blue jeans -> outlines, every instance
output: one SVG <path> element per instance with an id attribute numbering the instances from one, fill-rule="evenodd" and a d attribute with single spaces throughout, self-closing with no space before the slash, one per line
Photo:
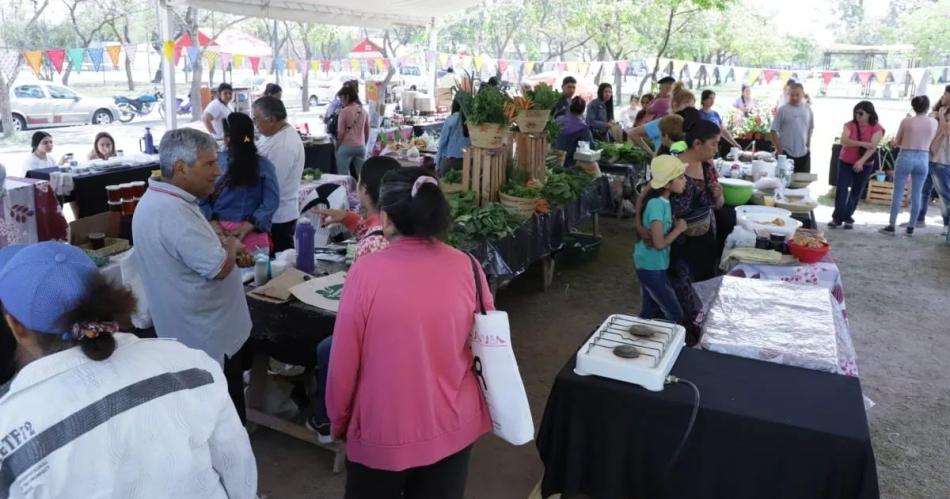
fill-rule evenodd
<path id="1" fill-rule="evenodd" d="M 938 163 L 930 162 L 929 167 L 929 174 L 927 178 L 922 192 L 923 198 L 923 205 L 920 213 L 918 217 L 918 222 L 923 222 L 927 213 L 931 193 L 936 190 L 942 209 L 942 219 L 944 226 L 950 225 L 950 165 L 945 165 Z"/>
<path id="2" fill-rule="evenodd" d="M 641 310 L 639 316 L 646 319 L 662 318 L 677 323 L 683 323 L 683 310 L 669 281 L 666 270 L 647 270 L 637 269 L 636 272 L 640 283 L 641 301 Z"/>
<path id="3" fill-rule="evenodd" d="M 839 160 L 836 194 L 835 199 L 835 209 L 832 216 L 833 221 L 839 223 L 854 223 L 853 215 L 861 198 L 869 178 L 876 165 L 871 161 L 865 164 L 861 173 L 856 173 L 853 169 L 853 165 Z"/>
<path id="4" fill-rule="evenodd" d="M 327 374 L 329 365 L 332 342 L 332 335 L 323 339 L 319 344 L 316 351 L 317 357 L 316 379 L 317 383 L 315 398 L 314 416 L 318 424 L 329 423 L 325 399 L 326 399 Z"/>
<path id="5" fill-rule="evenodd" d="M 352 166 L 356 176 L 358 178 L 360 174 L 362 166 L 365 160 L 366 151 L 364 146 L 340 145 L 336 152 L 336 157 L 338 174 L 347 175 L 351 175 L 350 167 Z"/>
<path id="6" fill-rule="evenodd" d="M 901 208 L 906 180 L 909 175 L 912 181 L 911 190 L 911 207 L 909 221 L 912 223 L 917 220 L 917 216 L 921 208 L 921 201 L 923 186 L 929 170 L 928 164 L 929 156 L 929 151 L 907 150 L 901 150 L 896 161 L 894 179 L 894 193 L 892 198 L 889 223 L 892 226 L 896 224 L 898 214 Z"/>

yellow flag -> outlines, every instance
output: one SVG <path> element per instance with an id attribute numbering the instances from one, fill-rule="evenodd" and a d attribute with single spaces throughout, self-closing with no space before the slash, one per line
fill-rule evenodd
<path id="1" fill-rule="evenodd" d="M 171 61 L 174 53 L 175 42 L 170 40 L 164 41 L 162 52 L 165 59 Z"/>
<path id="2" fill-rule="evenodd" d="M 31 68 L 37 76 L 39 76 L 40 68 L 42 63 L 43 57 L 42 51 L 24 51 L 23 54 L 24 57 L 27 61 Z"/>
<path id="3" fill-rule="evenodd" d="M 882 85 L 886 83 L 891 72 L 888 70 L 879 70 L 874 73 L 878 83 Z"/>
<path id="4" fill-rule="evenodd" d="M 320 66 L 320 61 L 316 60 L 311 60 L 310 63 L 310 70 L 314 72 L 319 72 Z"/>
<path id="5" fill-rule="evenodd" d="M 577 64 L 577 70 L 580 75 L 586 75 L 590 67 L 590 64 L 586 62 L 582 62 Z"/>
<path id="6" fill-rule="evenodd" d="M 232 67 L 235 69 L 239 69 L 243 66 L 244 56 L 240 54 L 234 54 L 232 60 Z"/>
<path id="7" fill-rule="evenodd" d="M 480 72 L 485 60 L 485 56 L 483 55 L 479 55 L 474 57 L 474 66 L 476 71 Z"/>
<path id="8" fill-rule="evenodd" d="M 438 59 L 440 67 L 444 67 L 447 65 L 448 61 L 449 55 L 445 53 L 441 53 L 438 55 Z"/>
<path id="9" fill-rule="evenodd" d="M 533 74 L 534 70 L 535 62 L 531 61 L 526 61 L 524 66 L 524 70 L 523 72 L 524 76 L 529 76 Z"/>
<path id="10" fill-rule="evenodd" d="M 792 72 L 788 70 L 783 70 L 779 72 L 779 77 L 781 81 L 781 84 L 784 86 L 787 81 L 791 78 L 792 74 Z"/>
<path id="11" fill-rule="evenodd" d="M 360 69 L 360 64 L 358 60 L 356 59 L 351 59 L 351 68 L 353 72 L 358 72 Z"/>
<path id="12" fill-rule="evenodd" d="M 755 84 L 762 72 L 762 69 L 758 68 L 749 68 L 747 76 L 747 81 L 751 84 Z"/>
<path id="13" fill-rule="evenodd" d="M 215 51 L 207 50 L 204 54 L 204 58 L 209 67 L 213 67 L 218 58 L 218 53 Z"/>
<path id="14" fill-rule="evenodd" d="M 384 63 L 382 58 L 376 58 L 375 60 L 375 64 L 376 70 L 381 73 L 384 69 Z"/>
<path id="15" fill-rule="evenodd" d="M 117 68 L 119 63 L 119 57 L 122 48 L 121 45 L 114 45 L 106 47 L 106 49 L 112 62 L 113 67 Z"/>

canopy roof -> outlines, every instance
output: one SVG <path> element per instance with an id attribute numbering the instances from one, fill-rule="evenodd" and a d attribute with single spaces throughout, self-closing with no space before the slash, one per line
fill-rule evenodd
<path id="1" fill-rule="evenodd" d="M 383 57 L 383 48 L 373 42 L 367 38 L 363 40 L 353 47 L 348 55 L 348 58 L 379 58 Z"/>
<path id="2" fill-rule="evenodd" d="M 172 0 L 177 3 L 183 3 L 194 7 L 246 16 L 276 19 L 291 21 L 376 28 L 383 28 L 395 25 L 411 25 L 424 26 L 437 19 L 479 4 L 479 0 L 364 0 L 357 2 L 350 0 Z"/>

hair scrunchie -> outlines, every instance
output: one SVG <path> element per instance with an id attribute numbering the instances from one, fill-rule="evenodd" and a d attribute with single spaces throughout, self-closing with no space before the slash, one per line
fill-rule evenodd
<path id="1" fill-rule="evenodd" d="M 431 176 L 423 175 L 418 177 L 413 184 L 411 191 L 411 197 L 415 198 L 418 192 L 422 185 L 426 184 L 430 184 L 438 186 L 438 180 Z"/>

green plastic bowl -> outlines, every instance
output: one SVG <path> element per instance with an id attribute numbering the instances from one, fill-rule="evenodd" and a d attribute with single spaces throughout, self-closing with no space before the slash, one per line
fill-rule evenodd
<path id="1" fill-rule="evenodd" d="M 718 181 L 722 187 L 725 203 L 731 206 L 740 206 L 748 203 L 752 196 L 755 185 L 751 182 L 739 179 L 723 178 Z"/>

